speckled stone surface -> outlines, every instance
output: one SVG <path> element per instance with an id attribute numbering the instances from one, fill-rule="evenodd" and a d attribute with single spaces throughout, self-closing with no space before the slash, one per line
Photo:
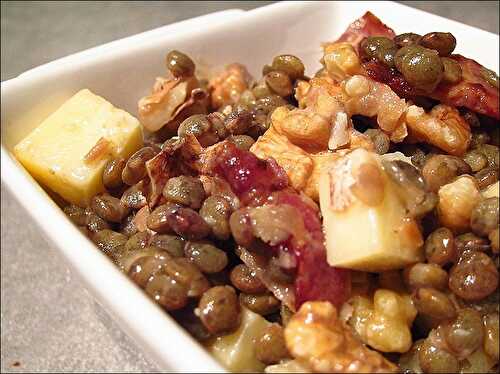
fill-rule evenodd
<path id="1" fill-rule="evenodd" d="M 149 372 L 157 370 L 154 364 L 144 357 L 140 350 L 105 313 L 67 269 L 65 262 L 45 240 L 38 229 L 2 184 L 1 200 L 1 372 L 33 371 L 66 372 Z M 1 3 L 1 80 L 9 79 L 30 68 L 63 56 L 113 40 L 167 24 L 218 10 L 234 8 L 249 9 L 267 4 L 267 2 L 220 2 L 71 2 Z M 499 29 L 498 2 L 482 2 L 472 1 L 458 2 L 402 1 L 409 5 L 497 33 Z"/>

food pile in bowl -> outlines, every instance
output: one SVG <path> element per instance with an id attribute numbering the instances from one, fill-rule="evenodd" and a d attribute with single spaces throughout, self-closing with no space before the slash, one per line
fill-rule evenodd
<path id="1" fill-rule="evenodd" d="M 457 42 L 451 33 L 397 34 L 369 12 L 349 26 L 339 40 L 323 44 L 322 69 L 308 76 L 299 56 L 278 55 L 262 68 L 262 77 L 255 80 L 241 63 L 232 63 L 211 77 L 198 77 L 195 64 L 187 54 L 174 50 L 166 54 L 167 76 L 157 78 L 150 95 L 138 101 L 138 120 L 88 90 L 79 91 L 14 148 L 16 156 L 33 176 L 65 199 L 64 212 L 114 263 L 231 371 L 300 372 L 497 372 L 499 356 L 499 99 L 498 75 L 473 60 L 453 53 Z"/>

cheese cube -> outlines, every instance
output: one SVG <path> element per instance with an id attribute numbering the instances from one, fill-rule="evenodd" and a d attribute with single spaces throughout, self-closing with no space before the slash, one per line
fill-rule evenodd
<path id="1" fill-rule="evenodd" d="M 219 337 L 208 344 L 208 349 L 218 361 L 232 372 L 263 372 L 266 365 L 259 361 L 256 357 L 254 345 L 256 341 L 261 335 L 266 327 L 272 324 L 258 314 L 251 311 L 246 308 L 242 307 L 242 318 L 240 326 L 236 331 L 231 334 Z"/>
<path id="2" fill-rule="evenodd" d="M 15 156 L 36 180 L 60 195 L 68 202 L 82 206 L 86 206 L 94 195 L 104 190 L 102 174 L 106 162 L 112 157 L 128 157 L 143 145 L 141 126 L 137 119 L 125 111 L 117 108 L 101 97 L 94 94 L 87 89 L 83 89 L 69 99 L 13 148 Z"/>
<path id="3" fill-rule="evenodd" d="M 320 177 L 319 188 L 321 209 L 323 216 L 323 224 L 326 237 L 327 259 L 329 265 L 358 270 L 374 272 L 400 268 L 412 263 L 422 260 L 422 248 L 423 240 L 417 224 L 415 220 L 406 216 L 406 210 L 404 204 L 398 196 L 393 183 L 382 169 L 379 156 L 363 149 L 357 149 L 333 163 Z M 369 170 L 380 170 L 375 174 L 380 180 L 384 197 L 378 202 L 370 204 L 357 197 L 353 190 L 356 184 L 356 171 Z M 369 183 L 373 183 L 374 175 L 366 176 Z M 361 165 L 370 165 L 364 170 Z M 370 197 L 369 190 L 366 195 Z"/>

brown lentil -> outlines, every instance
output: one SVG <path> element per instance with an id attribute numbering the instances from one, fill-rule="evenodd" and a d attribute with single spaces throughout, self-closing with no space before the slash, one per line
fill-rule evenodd
<path id="1" fill-rule="evenodd" d="M 471 251 L 465 251 L 462 255 L 458 263 L 450 270 L 449 279 L 449 287 L 457 296 L 470 301 L 479 300 L 486 297 L 495 291 L 498 285 L 498 271 L 495 265 L 489 256 L 481 252 Z"/>
<path id="2" fill-rule="evenodd" d="M 484 334 L 484 340 L 483 347 L 485 352 L 496 361 L 500 360 L 499 359 L 499 346 L 500 348 L 499 339 L 499 313 L 498 312 L 494 313 L 490 313 L 483 316 Z"/>
<path id="3" fill-rule="evenodd" d="M 154 157 L 156 154 L 152 147 L 143 147 L 133 154 L 128 160 L 122 172 L 122 179 L 124 183 L 131 186 L 137 183 L 147 175 L 146 166 L 146 162 Z"/>
<path id="4" fill-rule="evenodd" d="M 230 279 L 232 284 L 239 290 L 245 293 L 254 293 L 252 294 L 262 293 L 267 290 L 264 285 L 256 275 L 255 272 L 251 271 L 245 264 L 238 264 L 231 270 L 230 275 Z"/>
<path id="5" fill-rule="evenodd" d="M 473 232 L 478 235 L 484 237 L 488 236 L 490 232 L 498 228 L 500 211 L 499 206 L 499 197 L 492 197 L 480 201 L 474 208 L 471 215 L 471 227 Z"/>
<path id="6" fill-rule="evenodd" d="M 122 158 L 114 159 L 108 161 L 105 165 L 102 178 L 104 186 L 109 189 L 113 189 L 121 187 L 123 185 L 122 176 L 123 169 L 124 169 L 126 164 L 126 160 Z"/>
<path id="7" fill-rule="evenodd" d="M 455 84 L 462 80 L 462 69 L 459 63 L 454 60 L 450 58 L 442 57 L 441 59 L 443 66 L 443 75 L 442 80 L 448 83 Z"/>
<path id="8" fill-rule="evenodd" d="M 258 360 L 268 365 L 276 364 L 290 356 L 287 349 L 283 331 L 283 329 L 278 323 L 274 323 L 266 328 L 265 328 L 255 345 L 255 352 Z"/>
<path id="9" fill-rule="evenodd" d="M 204 202 L 199 212 L 199 214 L 210 227 L 214 236 L 220 240 L 227 240 L 230 236 L 229 218 L 231 213 L 231 207 L 228 201 L 223 196 L 217 195 L 208 197 Z"/>
<path id="10" fill-rule="evenodd" d="M 150 245 L 153 246 L 164 249 L 167 252 L 174 257 L 184 257 L 184 247 L 186 243 L 185 239 L 181 237 L 173 235 L 158 234 L 153 236 L 152 236 L 150 241 Z"/>
<path id="11" fill-rule="evenodd" d="M 139 232 L 135 234 L 131 236 L 130 236 L 126 243 L 124 248 L 125 252 L 137 251 L 144 248 L 148 245 L 149 237 L 149 233 L 145 232 Z"/>
<path id="12" fill-rule="evenodd" d="M 498 168 L 500 165 L 500 153 L 499 148 L 500 147 L 489 144 L 482 144 L 478 146 L 478 150 L 480 151 L 487 157 L 489 166 L 493 168 Z M 489 139 L 489 135 L 486 134 L 488 137 Z"/>
<path id="13" fill-rule="evenodd" d="M 90 206 L 95 213 L 106 221 L 120 223 L 129 213 L 129 208 L 125 206 L 121 203 L 120 199 L 114 197 L 108 194 L 104 194 L 100 195 L 97 195 L 92 198 Z"/>
<path id="14" fill-rule="evenodd" d="M 232 287 L 228 286 L 215 286 L 206 291 L 201 298 L 198 306 L 200 315 L 199 316 L 206 329 L 212 334 L 220 334 L 229 332 L 237 328 L 240 323 L 240 307 L 236 293 Z"/>
<path id="15" fill-rule="evenodd" d="M 139 209 L 143 207 L 147 204 L 147 188 L 141 180 L 140 182 L 131 186 L 126 190 L 123 193 L 120 199 L 123 205 L 131 209 Z"/>
<path id="16" fill-rule="evenodd" d="M 142 288 L 144 288 L 153 276 L 162 271 L 163 268 L 171 259 L 170 255 L 162 249 L 153 247 L 144 247 L 146 248 L 133 253 L 128 253 L 121 257 L 118 262 L 121 268 L 136 284 Z"/>
<path id="17" fill-rule="evenodd" d="M 168 223 L 175 233 L 189 240 L 199 240 L 209 235 L 210 231 L 210 227 L 197 212 L 189 208 L 182 207 L 174 204 L 169 207 L 167 217 Z"/>
<path id="18" fill-rule="evenodd" d="M 167 219 L 171 211 L 170 204 L 164 204 L 155 208 L 147 218 L 147 227 L 152 230 L 158 233 L 171 233 L 172 230 Z"/>
<path id="19" fill-rule="evenodd" d="M 187 303 L 188 299 L 186 286 L 176 281 L 169 276 L 164 274 L 157 274 L 150 279 L 145 288 L 146 293 L 159 304 L 169 311 L 176 310 L 184 307 Z"/>
<path id="20" fill-rule="evenodd" d="M 206 277 L 201 273 L 199 269 L 186 258 L 173 258 L 164 265 L 164 272 L 172 278 L 188 287 L 188 297 L 200 297 L 210 286 Z"/>
<path id="21" fill-rule="evenodd" d="M 427 48 L 432 49 L 438 51 L 440 56 L 449 56 L 456 46 L 456 40 L 454 36 L 450 33 L 438 32 L 431 32 L 423 36 L 419 42 L 419 44 Z"/>
<path id="22" fill-rule="evenodd" d="M 449 183 L 459 175 L 471 173 L 471 167 L 464 161 L 458 157 L 446 155 L 435 155 L 428 158 L 422 169 L 422 175 L 425 181 L 427 188 L 432 191 L 437 192 L 441 186 Z"/>
<path id="23" fill-rule="evenodd" d="M 135 224 L 134 217 L 135 219 L 135 214 L 131 214 L 125 218 L 121 223 L 119 232 L 129 237 L 136 233 L 138 230 Z"/>
<path id="24" fill-rule="evenodd" d="M 87 215 L 85 211 L 85 209 L 75 205 L 69 205 L 65 207 L 64 207 L 63 211 L 74 224 L 80 226 L 85 226 L 87 223 Z"/>
<path id="25" fill-rule="evenodd" d="M 408 45 L 398 50 L 394 57 L 394 62 L 396 67 L 402 74 L 409 84 L 425 92 L 432 92 L 442 79 L 443 71 L 443 65 L 438 53 L 435 50 L 429 49 L 419 45 Z"/>
<path id="26" fill-rule="evenodd" d="M 171 178 L 168 180 L 163 190 L 163 195 L 168 201 L 184 205 L 194 209 L 199 209 L 205 197 L 205 192 L 201 181 L 197 178 L 185 176 L 180 176 Z"/>
<path id="27" fill-rule="evenodd" d="M 445 227 L 440 227 L 429 235 L 426 240 L 424 245 L 426 257 L 428 262 L 442 266 L 454 261 L 456 256 L 456 252 L 454 238 L 452 231 Z"/>
<path id="28" fill-rule="evenodd" d="M 193 75 L 195 70 L 195 65 L 191 58 L 185 54 L 176 50 L 172 50 L 167 54 L 166 59 L 166 65 L 167 67 L 174 77 L 188 77 Z"/>
<path id="29" fill-rule="evenodd" d="M 293 92 L 293 88 L 292 83 L 289 77 L 286 73 L 279 71 L 271 71 L 265 75 L 265 81 L 270 90 L 282 97 L 290 96 Z"/>
<path id="30" fill-rule="evenodd" d="M 475 149 L 479 148 L 484 144 L 485 144 L 489 143 L 491 139 L 488 133 L 484 131 L 480 130 L 476 130 L 478 131 L 473 131 L 471 136 L 470 149 Z"/>
<path id="31" fill-rule="evenodd" d="M 454 318 L 456 315 L 456 311 L 453 304 L 446 294 L 435 289 L 431 288 L 424 288 L 426 287 L 417 289 L 412 295 L 412 298 L 419 313 L 423 314 L 437 320 L 443 320 Z"/>
<path id="32" fill-rule="evenodd" d="M 240 245 L 247 247 L 251 244 L 254 239 L 253 230 L 252 231 L 251 221 L 246 209 L 239 209 L 231 214 L 229 222 L 232 235 L 235 241 Z"/>
<path id="33" fill-rule="evenodd" d="M 477 251 L 481 251 L 483 252 L 489 250 L 489 244 L 487 240 L 476 235 L 472 233 L 466 233 L 461 235 L 460 235 L 455 238 L 455 246 L 457 251 L 457 255 L 460 256 L 464 252 L 470 250 Z"/>
<path id="34" fill-rule="evenodd" d="M 436 264 L 418 263 L 404 270 L 404 279 L 408 287 L 413 290 L 423 287 L 435 288 L 439 290 L 445 290 L 448 282 L 448 273 Z"/>
<path id="35" fill-rule="evenodd" d="M 232 136 L 228 136 L 227 140 L 233 143 L 240 149 L 248 151 L 255 142 L 255 141 L 251 136 L 245 135 L 236 135 Z"/>
<path id="36" fill-rule="evenodd" d="M 443 349 L 435 345 L 427 338 L 422 345 L 418 352 L 419 364 L 424 373 L 456 373 L 459 369 L 459 363 L 456 357 Z"/>
<path id="37" fill-rule="evenodd" d="M 483 326 L 481 316 L 476 310 L 469 308 L 465 308 L 460 310 L 459 310 L 457 318 L 452 323 L 448 324 L 444 327 L 444 337 L 449 348 L 458 355 L 462 356 L 466 356 L 476 350 L 483 342 Z"/>
<path id="38" fill-rule="evenodd" d="M 302 62 L 298 57 L 291 55 L 279 55 L 274 58 L 272 64 L 272 69 L 276 71 L 281 71 L 285 73 L 289 76 L 292 81 L 303 77 L 304 75 L 305 68 Z"/>
<path id="39" fill-rule="evenodd" d="M 107 229 L 111 228 L 109 224 L 95 213 L 90 208 L 86 208 L 85 212 L 87 221 L 87 227 L 91 232 L 95 233 L 101 230 Z"/>
<path id="40" fill-rule="evenodd" d="M 399 47 L 403 47 L 409 45 L 418 44 L 422 36 L 414 33 L 404 33 L 398 35 L 393 39 L 397 46 Z"/>
<path id="41" fill-rule="evenodd" d="M 187 242 L 187 243 L 184 249 L 186 258 L 190 259 L 202 272 L 212 274 L 222 271 L 228 265 L 228 258 L 225 252 L 209 243 L 205 242 Z"/>
<path id="42" fill-rule="evenodd" d="M 127 237 L 122 234 L 108 229 L 104 229 L 99 231 L 94 234 L 92 238 L 94 242 L 99 248 L 103 252 L 112 259 L 116 261 L 123 252 L 125 245 L 127 241 Z"/>
<path id="43" fill-rule="evenodd" d="M 279 300 L 275 298 L 272 294 L 252 294 L 240 293 L 239 298 L 241 304 L 249 309 L 254 312 L 262 315 L 266 315 L 277 312 L 280 308 L 280 304 Z"/>

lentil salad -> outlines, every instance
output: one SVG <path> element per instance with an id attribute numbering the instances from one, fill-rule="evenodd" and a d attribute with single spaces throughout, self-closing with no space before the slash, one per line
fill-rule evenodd
<path id="1" fill-rule="evenodd" d="M 250 310 L 269 322 L 250 347 L 265 371 L 332 372 L 497 372 L 498 366 L 499 171 L 498 76 L 473 61 L 452 53 L 458 41 L 450 33 L 396 34 L 368 12 L 336 42 L 324 44 L 323 68 L 309 78 L 299 57 L 282 54 L 263 67 L 261 79 L 254 80 L 243 65 L 235 62 L 208 80 L 196 77 L 196 64 L 183 52 L 170 51 L 165 58 L 169 76 L 157 79 L 151 95 L 139 100 L 139 120 L 150 133 L 143 147 L 128 158 L 114 158 L 106 164 L 102 177 L 106 192 L 93 197 L 88 207 L 69 205 L 63 208 L 68 217 L 143 290 L 205 346 L 240 329 L 243 311 Z M 379 271 L 332 266 L 326 256 L 323 218 L 318 206 L 320 192 L 318 174 L 358 148 L 380 156 L 382 170 L 402 197 L 406 215 L 416 222 L 421 237 L 419 261 Z M 365 167 L 369 188 L 353 189 L 355 196 L 372 207 L 378 205 L 384 194 L 373 182 L 380 171 Z M 343 119 L 335 98 L 341 101 L 349 120 Z"/>

